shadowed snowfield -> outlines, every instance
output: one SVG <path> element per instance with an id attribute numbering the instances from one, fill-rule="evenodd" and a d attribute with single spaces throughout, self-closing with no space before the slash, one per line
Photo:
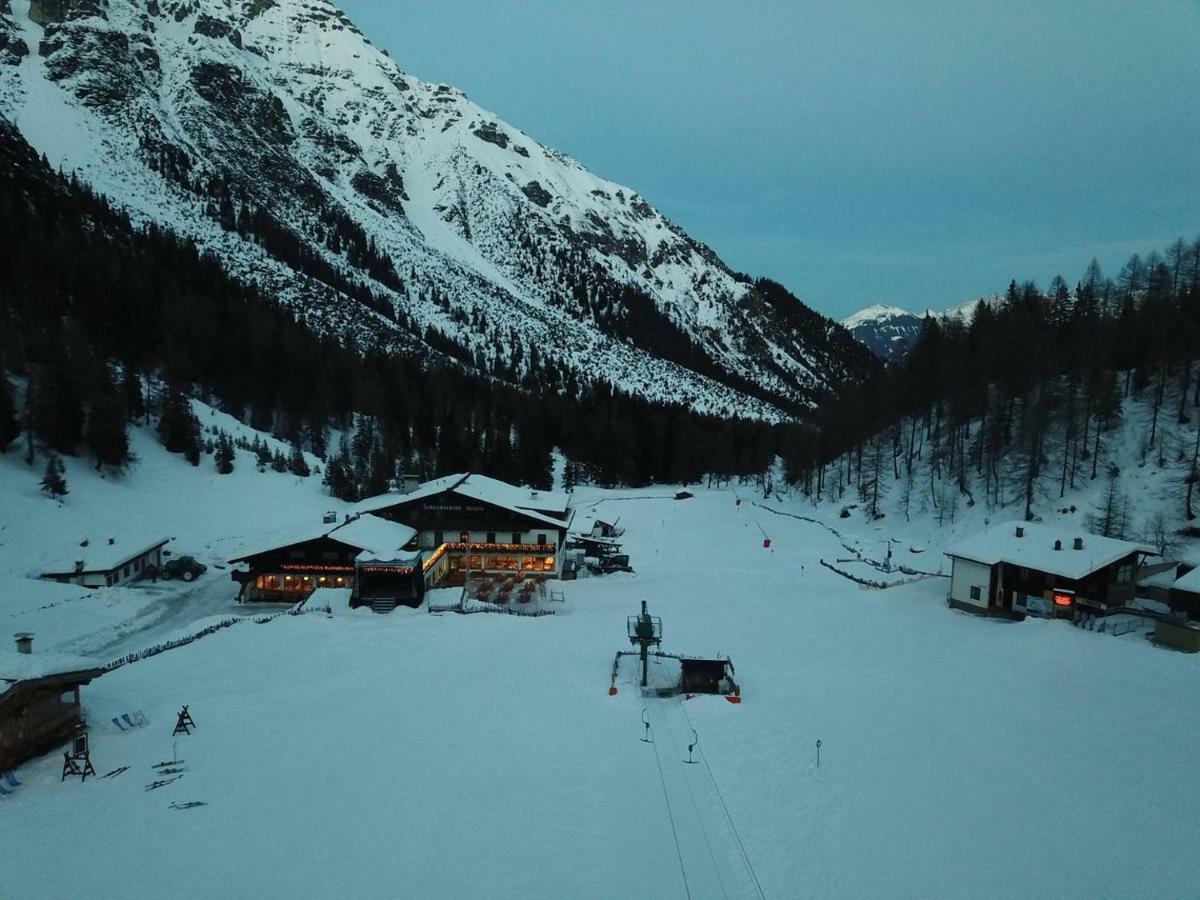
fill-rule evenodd
<path id="1" fill-rule="evenodd" d="M 946 609 L 946 579 L 932 578 L 883 591 L 860 588 L 817 563 L 846 553 L 824 526 L 772 514 L 720 490 L 678 503 L 665 491 L 578 491 L 578 519 L 620 516 L 636 574 L 566 583 L 565 610 L 543 619 L 398 612 L 282 617 L 263 625 L 249 622 L 105 676 L 83 692 L 99 774 L 129 765 L 118 777 L 59 784 L 60 759 L 46 758 L 21 769 L 22 788 L 2 801 L 5 894 L 17 897 L 202 895 L 228 897 L 336 896 L 517 897 L 751 897 L 779 897 L 1179 896 L 1192 895 L 1200 870 L 1194 850 L 1200 826 L 1186 781 L 1200 734 L 1195 658 L 1156 649 L 1140 635 L 1115 638 L 1038 620 L 1003 625 Z M 613 653 L 626 648 L 625 620 L 644 598 L 663 620 L 665 651 L 731 655 L 745 699 L 737 706 L 715 697 L 644 701 L 655 743 L 641 743 L 643 701 L 624 667 L 617 697 L 607 695 Z M 183 777 L 153 792 L 154 764 L 171 758 L 175 712 L 187 702 L 199 729 L 178 741 Z M 151 725 L 125 734 L 107 724 L 111 715 L 143 709 Z M 694 728 L 701 765 L 682 765 Z M 937 569 L 940 549 L 932 541 L 920 562 Z M 306 488 L 314 512 L 328 501 Z"/>

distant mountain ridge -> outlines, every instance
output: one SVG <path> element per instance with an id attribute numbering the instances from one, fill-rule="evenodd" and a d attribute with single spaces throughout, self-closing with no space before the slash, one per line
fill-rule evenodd
<path id="1" fill-rule="evenodd" d="M 970 322 L 979 303 L 993 304 L 1000 301 L 1000 296 L 991 296 L 965 302 L 941 311 L 928 310 L 920 314 L 893 306 L 878 304 L 862 309 L 843 320 L 842 325 L 864 346 L 885 363 L 893 363 L 903 358 L 915 343 L 920 333 L 924 319 L 929 316 L 942 320 L 957 319 L 966 323 Z"/>
<path id="2" fill-rule="evenodd" d="M 772 421 L 805 416 L 836 383 L 865 376 L 875 363 L 840 325 L 812 311 L 779 285 L 739 275 L 630 189 L 605 180 L 491 115 L 450 86 L 425 83 L 403 72 L 327 0 L 0 0 L 0 113 L 54 166 L 74 174 L 127 209 L 137 224 L 167 227 L 218 255 L 229 273 L 274 295 L 315 331 L 366 348 L 412 349 L 414 342 L 482 374 L 534 390 L 569 393 L 580 384 L 602 382 L 651 401 L 679 403 L 703 413 Z"/>

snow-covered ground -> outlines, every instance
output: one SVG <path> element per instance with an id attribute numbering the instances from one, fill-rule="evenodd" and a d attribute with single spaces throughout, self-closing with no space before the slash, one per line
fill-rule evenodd
<path id="1" fill-rule="evenodd" d="M 116 778 L 62 782 L 53 756 L 21 769 L 22 788 L 0 800 L 6 896 L 250 896 L 739 897 L 766 897 L 1192 896 L 1200 873 L 1195 847 L 1200 825 L 1187 784 L 1199 735 L 1195 658 L 1156 649 L 1140 633 L 1117 638 L 1034 619 L 1012 625 L 947 610 L 944 578 L 928 578 L 886 590 L 862 589 L 817 563 L 847 557 L 847 543 L 879 558 L 899 520 L 878 531 L 792 501 L 771 501 L 779 511 L 827 519 L 821 524 L 766 512 L 749 492 L 696 490 L 695 500 L 674 501 L 670 491 L 578 490 L 579 519 L 619 516 L 636 573 L 562 584 L 568 600 L 557 616 L 538 619 L 425 613 L 283 616 L 263 625 L 246 622 L 185 647 L 107 674 L 83 692 L 99 774 L 130 766 Z M 137 484 L 176 485 L 177 495 L 126 487 L 117 505 L 214 562 L 243 534 L 333 506 L 310 481 L 240 471 L 226 480 L 145 447 Z M 614 697 L 607 693 L 613 653 L 628 648 L 624 622 L 644 598 L 662 619 L 667 652 L 731 655 L 744 696 L 739 706 L 714 697 L 643 700 L 625 666 Z M 28 570 L 13 531 L 51 535 L 51 502 L 33 495 L 36 478 L 2 459 L 5 538 L 0 564 L 11 578 Z M 71 469 L 74 523 L 107 522 L 106 484 Z M 153 764 L 172 758 L 176 742 L 183 777 L 155 791 Z M 113 714 L 143 709 L 151 724 L 126 734 L 107 724 Z M 924 554 L 906 554 L 936 572 L 944 539 L 930 528 Z M 172 740 L 175 712 L 186 702 L 199 726 L 194 735 Z M 700 765 L 683 765 L 694 730 Z M 644 713 L 655 743 L 642 743 Z"/>
<path id="2" fill-rule="evenodd" d="M 326 495 L 319 474 L 303 479 L 287 473 L 257 473 L 254 454 L 238 448 L 234 473 L 217 475 L 210 455 L 195 468 L 179 456 L 166 453 L 150 429 L 130 428 L 131 446 L 139 461 L 121 476 L 98 473 L 86 459 L 65 459 L 69 493 L 60 503 L 49 499 L 39 488 L 44 460 L 28 468 L 16 444 L 0 457 L 0 634 L 21 630 L 35 632 L 35 648 L 113 658 L 181 634 L 201 618 L 252 613 L 234 602 L 237 587 L 230 579 L 226 561 L 280 528 L 319 528 L 324 511 L 346 512 L 350 506 Z M 140 583 L 100 591 L 32 579 L 47 568 L 59 570 L 74 557 L 82 539 L 97 545 L 113 538 L 118 545 L 139 546 L 170 536 L 167 552 L 194 556 L 210 568 L 192 584 L 177 582 Z M 234 437 L 259 438 L 286 452 L 286 446 L 197 401 L 193 404 L 203 429 L 219 428 Z"/>

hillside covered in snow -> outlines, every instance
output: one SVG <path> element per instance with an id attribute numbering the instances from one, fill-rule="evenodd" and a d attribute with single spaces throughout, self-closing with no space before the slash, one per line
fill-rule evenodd
<path id="1" fill-rule="evenodd" d="M 673 489 L 575 491 L 576 525 L 619 518 L 635 572 L 559 583 L 565 600 L 548 618 L 348 610 L 293 616 L 236 606 L 225 563 L 268 528 L 317 528 L 324 511 L 348 509 L 321 493 L 316 479 L 256 469 L 255 455 L 239 446 L 232 475 L 218 475 L 209 454 L 194 468 L 140 424 L 130 430 L 140 465 L 121 479 L 69 461 L 70 494 L 56 502 L 38 490 L 38 473 L 10 452 L 0 463 L 0 618 L 11 631 L 35 631 L 34 654 L 82 653 L 104 661 L 233 617 L 239 622 L 195 642 L 109 672 L 82 689 L 96 778 L 62 780 L 60 753 L 23 763 L 0 805 L 5 829 L 5 891 L 24 898 L 61 897 L 79 890 L 124 897 L 297 895 L 579 897 L 1137 896 L 1150 881 L 1170 896 L 1185 896 L 1197 877 L 1194 809 L 1179 783 L 1200 733 L 1192 709 L 1196 658 L 1154 647 L 1141 631 L 1114 637 L 1039 618 L 1006 625 L 946 608 L 946 577 L 879 574 L 889 538 L 898 563 L 937 574 L 948 543 L 981 527 L 983 504 L 944 521 L 915 501 L 910 516 L 840 518 L 839 506 L 733 484 L 675 501 Z M 197 580 L 88 591 L 26 578 L 84 536 L 130 540 L 139 533 L 171 536 L 174 552 L 195 554 L 211 568 Z M 731 657 L 742 693 L 739 705 L 717 696 L 643 696 L 627 660 L 609 694 L 614 652 L 629 649 L 625 622 L 645 598 L 662 621 L 666 652 Z M 1099 847 L 1121 828 L 1155 836 L 1150 849 L 1120 855 L 1059 852 L 1062 834 Z M 206 434 L 225 429 L 243 443 L 273 440 L 197 403 Z M 1122 776 L 1086 778 L 1060 765 L 1083 745 Z M 863 587 L 820 564 L 845 557 L 888 588 Z M 65 828 L 81 845 L 52 864 L 38 848 Z M 197 726 L 187 736 L 170 734 L 185 702 Z M 220 865 L 219 883 L 189 874 L 204 860 Z M 147 725 L 123 730 L 112 718 L 141 712 Z"/>
<path id="2" fill-rule="evenodd" d="M 807 414 L 822 391 L 869 372 L 871 360 L 840 326 L 809 309 L 782 287 L 732 272 L 711 249 L 682 231 L 633 190 L 610 182 L 485 111 L 449 85 L 425 83 L 405 73 L 326 0 L 0 0 L 0 118 L 12 122 L 38 153 L 126 209 L 136 224 L 166 227 L 216 255 L 231 276 L 274 297 L 316 332 L 361 347 L 410 351 L 415 343 L 504 382 L 564 390 L 574 383 L 602 382 L 647 400 L 677 402 L 704 413 L 769 420 Z"/>

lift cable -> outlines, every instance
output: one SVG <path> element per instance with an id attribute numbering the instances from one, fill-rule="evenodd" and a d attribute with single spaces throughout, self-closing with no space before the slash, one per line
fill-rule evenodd
<path id="1" fill-rule="evenodd" d="M 684 779 L 693 808 L 695 812 L 706 847 L 723 896 L 728 900 L 728 895 L 707 830 L 704 824 L 704 818 L 697 803 L 689 778 L 685 772 Z M 668 722 L 663 722 L 676 754 L 681 757 L 680 751 L 673 732 Z"/>
<path id="2" fill-rule="evenodd" d="M 700 759 L 707 773 L 742 856 L 745 866 L 753 881 L 759 896 L 762 900 L 766 900 L 766 896 L 735 823 L 718 785 L 704 749 L 698 746 Z M 682 697 L 679 702 L 679 708 L 688 727 L 694 729 Z"/>
<path id="3" fill-rule="evenodd" d="M 675 822 L 663 771 L 657 747 L 657 742 L 651 742 L 653 746 L 668 816 L 673 835 L 686 896 L 691 900 L 691 893 L 681 849 L 678 833 Z M 644 702 L 643 707 L 643 715 L 648 717 L 648 710 Z"/>

